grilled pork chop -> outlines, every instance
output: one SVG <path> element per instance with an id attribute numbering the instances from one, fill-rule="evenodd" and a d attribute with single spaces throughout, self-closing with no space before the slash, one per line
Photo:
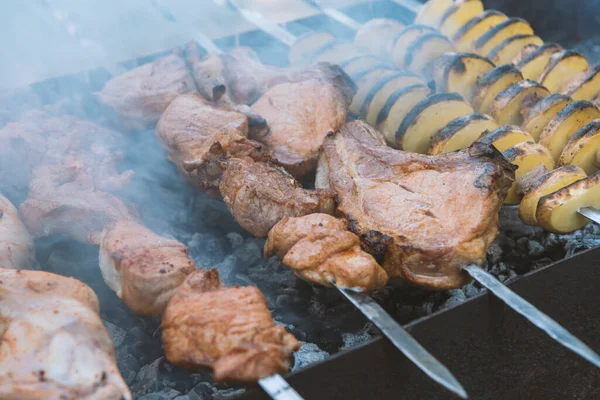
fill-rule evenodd
<path id="1" fill-rule="evenodd" d="M 20 218 L 17 210 L 8 199 L 0 194 L 0 268 L 11 269 L 30 269 L 33 265 L 35 261 L 35 252 L 33 240 Z"/>
<path id="2" fill-rule="evenodd" d="M 298 341 L 281 326 L 275 326 L 263 296 L 256 287 L 237 287 L 227 288 L 220 280 L 216 268 L 209 271 L 201 270 L 190 275 L 173 296 L 166 309 L 162 323 L 162 337 L 166 357 L 171 363 L 190 368 L 211 367 L 216 381 L 228 380 L 252 382 L 276 373 L 284 373 L 290 368 L 290 355 L 300 347 Z"/>
<path id="3" fill-rule="evenodd" d="M 467 275 L 461 272 L 461 267 L 471 263 L 481 264 L 485 261 L 487 249 L 498 234 L 498 212 L 514 179 L 514 169 L 494 148 L 478 143 L 463 151 L 436 156 L 429 156 L 399 151 L 385 146 L 380 139 L 380 135 L 362 121 L 355 121 L 343 126 L 339 133 L 326 138 L 315 186 L 334 189 L 338 196 L 338 211 L 350 221 L 350 229 L 360 237 L 363 247 L 381 261 L 391 279 L 404 279 L 415 285 L 435 289 L 457 288 L 469 281 Z"/>
<path id="4" fill-rule="evenodd" d="M 264 250 L 265 257 L 276 255 L 300 277 L 304 280 L 326 286 L 334 285 L 341 288 L 349 288 L 362 291 L 370 291 L 382 288 L 387 282 L 387 274 L 371 255 L 361 250 L 359 237 L 348 231 L 348 221 L 344 219 L 337 219 L 329 215 L 319 213 L 296 218 L 285 217 L 270 230 Z"/>
<path id="5" fill-rule="evenodd" d="M 150 63 L 145 64 L 115 77 L 108 81 L 102 90 L 95 94 L 98 101 L 117 115 L 125 127 L 129 129 L 140 129 L 152 127 L 158 120 L 171 101 L 180 94 L 195 90 L 194 80 L 184 58 L 177 54 L 171 54 Z"/>
<path id="6" fill-rule="evenodd" d="M 257 237 L 265 237 L 273 226 L 285 216 L 295 217 L 319 212 L 330 214 L 335 210 L 335 194 L 329 190 L 311 190 L 305 189 L 290 175 L 282 168 L 269 163 L 254 161 L 251 157 L 231 158 L 222 161 L 224 172 L 219 187 L 224 202 L 237 223 L 248 232 Z"/>
<path id="7" fill-rule="evenodd" d="M 134 313 L 143 316 L 160 316 L 177 287 L 184 281 L 187 276 L 196 270 L 195 264 L 188 254 L 188 248 L 178 241 L 161 237 L 138 223 L 130 221 L 117 221 L 109 226 L 103 231 L 100 249 L 100 268 L 105 281 Z"/>
<path id="8" fill-rule="evenodd" d="M 71 400 L 132 399 L 131 394 L 119 373 L 110 336 L 104 327 L 98 314 L 99 308 L 98 299 L 90 288 L 77 280 L 41 271 L 20 271 L 0 269 L 0 398 L 7 400 L 29 399 L 33 400 L 60 399 Z"/>
<path id="9" fill-rule="evenodd" d="M 247 156 L 257 159 L 269 159 L 262 145 L 246 138 L 250 128 L 263 129 L 257 126 L 251 127 L 246 115 L 235 111 L 224 109 L 209 102 L 197 93 L 188 93 L 177 97 L 169 106 L 163 114 L 156 128 L 156 135 L 168 152 L 169 160 L 175 164 L 182 175 L 195 187 L 206 190 L 213 194 L 218 190 L 218 181 L 223 172 L 216 163 L 211 164 L 212 169 L 206 167 L 208 161 L 214 157 L 211 153 L 223 153 L 225 157 L 243 157 Z"/>
<path id="10" fill-rule="evenodd" d="M 354 95 L 353 86 L 348 83 L 345 76 L 341 73 L 333 80 L 317 79 L 313 78 L 301 82 L 283 83 L 275 86 L 268 90 L 252 107 L 254 111 L 266 119 L 269 129 L 265 135 L 251 137 L 256 140 L 266 144 L 271 151 L 275 160 L 292 174 L 299 179 L 316 169 L 319 151 L 326 135 L 331 132 L 335 132 L 346 122 L 348 109 Z"/>

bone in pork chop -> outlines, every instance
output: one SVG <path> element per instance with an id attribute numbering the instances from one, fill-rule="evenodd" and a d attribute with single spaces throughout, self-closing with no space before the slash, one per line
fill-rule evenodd
<path id="1" fill-rule="evenodd" d="M 211 367 L 216 381 L 228 380 L 252 382 L 276 373 L 284 373 L 290 368 L 290 355 L 300 347 L 298 341 L 281 326 L 275 326 L 261 291 L 254 287 L 225 287 L 220 280 L 216 268 L 209 271 L 201 270 L 190 275 L 173 296 L 164 314 L 162 324 L 162 336 L 166 358 L 172 363 L 190 368 Z"/>
<path id="2" fill-rule="evenodd" d="M 188 248 L 178 241 L 161 237 L 138 223 L 130 221 L 117 221 L 109 226 L 103 231 L 100 249 L 100 268 L 105 281 L 134 313 L 143 316 L 161 316 L 174 291 L 184 281 L 187 276 L 196 270 L 195 264 L 188 254 Z"/>
<path id="3" fill-rule="evenodd" d="M 267 120 L 269 128 L 265 135 L 251 137 L 266 144 L 271 151 L 275 160 L 292 174 L 299 179 L 316 168 L 319 151 L 326 135 L 331 132 L 335 132 L 346 122 L 348 109 L 354 94 L 353 88 L 341 76 L 334 81 L 319 79 L 311 79 L 295 83 L 283 83 L 269 89 L 251 108 Z"/>
<path id="4" fill-rule="evenodd" d="M 17 210 L 9 200 L 0 194 L 0 268 L 11 269 L 30 269 L 33 265 L 35 261 L 35 252 L 33 240 L 20 218 Z"/>
<path id="5" fill-rule="evenodd" d="M 140 129 L 152 127 L 159 119 L 161 115 L 170 103 L 174 99 L 180 94 L 195 90 L 195 83 L 183 57 L 177 54 L 171 54 L 117 76 L 108 81 L 102 90 L 95 94 L 99 102 L 113 111 L 120 118 L 123 125 L 129 129 Z"/>
<path id="6" fill-rule="evenodd" d="M 329 190 L 311 190 L 305 189 L 290 175 L 282 168 L 269 163 L 257 162 L 247 156 L 246 158 L 232 158 L 223 161 L 225 171 L 220 183 L 220 191 L 224 202 L 237 223 L 248 232 L 257 237 L 265 237 L 273 226 L 285 216 L 295 217 L 319 212 L 331 214 L 335 207 L 335 194 Z"/>
<path id="7" fill-rule="evenodd" d="M 348 231 L 348 221 L 344 219 L 337 219 L 329 215 L 319 213 L 296 218 L 285 217 L 270 230 L 264 250 L 265 257 L 276 255 L 302 279 L 325 286 L 334 286 L 363 291 L 370 291 L 383 288 L 387 282 L 387 274 L 371 255 L 361 250 L 359 237 Z"/>
<path id="8" fill-rule="evenodd" d="M 104 327 L 99 315 L 98 299 L 90 288 L 78 280 L 40 271 L 20 271 L 0 269 L 0 398 L 7 400 L 29 399 L 34 400 L 61 399 L 69 400 L 132 399 L 131 393 L 119 373 L 115 357 L 115 352 L 110 336 Z"/>
<path id="9" fill-rule="evenodd" d="M 177 97 L 169 106 L 162 116 L 156 128 L 156 135 L 168 152 L 169 160 L 175 164 L 182 175 L 195 187 L 206 190 L 211 194 L 218 193 L 218 182 L 223 172 L 216 163 L 209 164 L 211 168 L 205 168 L 213 153 L 222 151 L 225 157 L 242 157 L 247 156 L 257 159 L 269 159 L 260 143 L 247 139 L 249 124 L 247 116 L 241 113 L 220 108 L 206 100 L 197 93 L 188 93 Z"/>
<path id="10" fill-rule="evenodd" d="M 338 212 L 350 220 L 350 229 L 361 238 L 363 248 L 380 259 L 391 279 L 402 279 L 419 286 L 436 289 L 446 289 L 458 287 L 468 282 L 468 275 L 461 272 L 461 267 L 470 263 L 481 264 L 485 261 L 487 249 L 498 234 L 498 212 L 514 178 L 514 168 L 492 147 L 477 143 L 462 151 L 436 156 L 429 156 L 394 150 L 382 144 L 377 133 L 362 121 L 355 121 L 343 126 L 339 133 L 326 138 L 317 176 L 317 187 L 331 188 L 338 194 Z"/>

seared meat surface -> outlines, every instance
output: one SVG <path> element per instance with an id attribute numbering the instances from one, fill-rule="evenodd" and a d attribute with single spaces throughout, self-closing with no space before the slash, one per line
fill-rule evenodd
<path id="1" fill-rule="evenodd" d="M 350 80 L 338 66 L 327 63 L 321 63 L 299 68 L 282 68 L 265 65 L 261 63 L 251 50 L 241 48 L 224 55 L 210 54 L 203 58 L 199 57 L 196 52 L 188 52 L 188 62 L 192 69 L 197 86 L 204 96 L 215 101 L 220 99 L 225 93 L 234 104 L 245 104 L 250 105 L 255 102 L 271 88 L 282 83 L 302 82 L 311 79 L 315 79 L 338 85 L 353 85 Z M 290 94 L 292 98 L 296 93 Z"/>
<path id="2" fill-rule="evenodd" d="M 0 194 L 0 268 L 11 269 L 30 269 L 33 265 L 35 261 L 35 252 L 33 240 L 20 218 L 17 210 L 9 200 Z"/>
<path id="3" fill-rule="evenodd" d="M 335 207 L 335 194 L 329 190 L 306 190 L 290 175 L 282 168 L 269 163 L 257 162 L 247 156 L 246 158 L 231 158 L 224 161 L 225 170 L 219 186 L 222 197 L 227 207 L 238 224 L 248 232 L 257 237 L 265 237 L 273 226 L 285 216 L 295 217 L 319 212 L 331 214 Z"/>
<path id="4" fill-rule="evenodd" d="M 118 116 L 125 127 L 129 129 L 140 129 L 152 127 L 158 120 L 171 101 L 180 94 L 195 90 L 194 80 L 184 58 L 177 54 L 172 54 L 135 68 L 108 81 L 102 90 L 95 95 L 98 101 L 111 110 Z"/>
<path id="5" fill-rule="evenodd" d="M 184 281 L 187 276 L 196 270 L 195 264 L 188 254 L 188 248 L 178 241 L 161 237 L 138 223 L 130 221 L 117 221 L 103 231 L 100 249 L 100 267 L 105 281 L 135 314 L 145 316 L 161 316 L 174 291 Z"/>
<path id="6" fill-rule="evenodd" d="M 77 280 L 39 271 L 20 271 L 0 269 L 0 398 L 8 400 L 30 399 L 35 400 L 57 399 L 74 400 L 129 400 L 133 397 L 119 373 L 111 337 L 105 329 L 99 316 L 98 299 L 90 288 Z"/>
<path id="7" fill-rule="evenodd" d="M 312 214 L 296 218 L 285 217 L 273 227 L 269 233 L 264 252 L 266 257 L 277 255 L 287 265 L 294 270 L 295 274 L 305 280 L 326 286 L 334 285 L 341 288 L 349 288 L 361 291 L 370 291 L 382 288 L 387 282 L 387 274 L 371 255 L 361 250 L 359 237 L 348 231 L 348 220 L 338 219 L 326 214 Z"/>
<path id="8" fill-rule="evenodd" d="M 169 303 L 163 317 L 162 328 L 162 337 L 166 356 L 169 362 L 189 368 L 211 367 L 216 381 L 229 380 L 252 382 L 276 373 L 284 373 L 290 368 L 290 355 L 300 347 L 298 341 L 281 326 L 275 326 L 262 294 L 256 287 L 238 287 L 226 288 L 220 280 L 216 269 L 208 271 L 202 270 L 193 273 L 176 292 Z"/>
<path id="9" fill-rule="evenodd" d="M 208 169 L 207 162 L 214 157 L 211 153 L 222 153 L 226 157 L 239 157 L 248 156 L 258 159 L 268 159 L 267 155 L 260 144 L 248 139 L 249 122 L 247 116 L 239 112 L 223 109 L 209 102 L 197 93 L 188 93 L 177 97 L 169 106 L 162 116 L 156 128 L 156 134 L 168 153 L 169 160 L 175 164 L 180 172 L 195 187 L 213 192 L 217 190 L 218 181 L 223 171 L 213 162 Z"/>
<path id="10" fill-rule="evenodd" d="M 121 199 L 109 193 L 97 189 L 96 180 L 82 169 L 77 166 L 51 165 L 41 165 L 34 170 L 27 198 L 20 206 L 20 211 L 24 221 L 34 237 L 42 237 L 57 234 L 62 234 L 80 242 L 99 244 L 99 237 L 104 227 L 115 221 L 137 219 L 137 214 L 131 206 Z"/>
<path id="11" fill-rule="evenodd" d="M 360 237 L 363 247 L 381 261 L 391 279 L 402 279 L 419 286 L 436 289 L 447 289 L 461 286 L 470 279 L 461 271 L 461 267 L 470 263 L 481 264 L 485 261 L 487 249 L 498 234 L 498 212 L 514 178 L 514 168 L 493 148 L 477 143 L 463 151 L 436 156 L 429 156 L 404 152 L 392 149 L 382 144 L 379 134 L 362 121 L 354 121 L 342 127 L 339 134 L 326 138 L 317 176 L 317 187 L 334 189 L 338 196 L 338 212 L 350 220 L 350 229 Z"/>
<path id="12" fill-rule="evenodd" d="M 339 78 L 331 82 L 323 79 L 311 79 L 299 82 L 278 84 L 270 89 L 251 107 L 254 111 L 266 119 L 269 129 L 265 135 L 252 137 L 257 140 L 266 144 L 271 151 L 275 160 L 292 174 L 299 179 L 316 168 L 319 151 L 326 135 L 331 132 L 336 132 L 346 122 L 348 109 L 354 94 L 353 90 L 340 73 Z"/>

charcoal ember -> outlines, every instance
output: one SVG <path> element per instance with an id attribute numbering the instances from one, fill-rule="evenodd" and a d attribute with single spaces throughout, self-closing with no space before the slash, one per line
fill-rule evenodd
<path id="1" fill-rule="evenodd" d="M 236 248 L 233 253 L 245 266 L 254 265 L 262 262 L 263 258 L 263 254 L 264 240 L 255 238 L 249 238 L 242 244 Z"/>
<path id="2" fill-rule="evenodd" d="M 124 342 L 126 335 L 126 331 L 118 326 L 107 321 L 103 320 L 103 324 L 110 335 L 114 345 L 116 349 Z"/>
<path id="3" fill-rule="evenodd" d="M 181 392 L 175 390 L 171 388 L 165 388 L 161 390 L 162 391 L 147 394 L 139 398 L 138 400 L 172 400 L 181 396 Z"/>
<path id="4" fill-rule="evenodd" d="M 176 397 L 172 400 L 191 400 L 191 398 L 187 395 L 181 395 Z"/>
<path id="5" fill-rule="evenodd" d="M 440 308 L 449 308 L 459 304 L 463 302 L 468 298 L 463 290 L 464 289 L 454 289 L 446 292 L 450 297 L 442 304 Z"/>
<path id="6" fill-rule="evenodd" d="M 160 357 L 150 364 L 143 366 L 138 373 L 136 380 L 157 380 L 159 377 L 159 370 L 161 361 L 164 360 L 164 357 Z"/>
<path id="7" fill-rule="evenodd" d="M 215 391 L 213 386 L 206 382 L 202 382 L 196 386 L 187 394 L 190 400 L 211 400 Z"/>
<path id="8" fill-rule="evenodd" d="M 546 250 L 542 244 L 536 240 L 529 240 L 527 244 L 527 253 L 530 257 L 535 258 L 542 256 L 545 252 Z"/>
<path id="9" fill-rule="evenodd" d="M 464 293 L 467 298 L 470 298 L 475 296 L 482 292 L 484 289 L 477 287 L 475 280 L 464 287 Z"/>
<path id="10" fill-rule="evenodd" d="M 343 341 L 343 345 L 341 346 L 340 350 L 349 349 L 354 347 L 358 345 L 371 339 L 371 336 L 368 331 L 368 325 L 360 332 L 355 333 L 347 332 L 342 334 Z"/>
<path id="11" fill-rule="evenodd" d="M 487 258 L 490 263 L 495 263 L 499 262 L 503 253 L 502 247 L 499 240 L 495 240 L 489 248 L 487 254 Z"/>
<path id="12" fill-rule="evenodd" d="M 300 344 L 301 344 L 300 348 L 294 355 L 294 363 L 291 371 L 296 371 L 303 368 L 308 365 L 318 362 L 322 361 L 329 357 L 329 353 L 319 348 L 316 344 L 312 343 L 302 342 L 301 340 Z"/>
<path id="13" fill-rule="evenodd" d="M 129 351 L 128 346 L 124 346 L 117 350 L 117 364 L 120 371 L 127 384 L 129 385 L 133 383 L 141 367 L 140 363 L 138 361 Z"/>
<path id="14" fill-rule="evenodd" d="M 134 383 L 130 384 L 130 388 L 132 395 L 134 399 L 138 399 L 143 396 L 157 392 L 163 389 L 164 387 L 162 383 L 157 381 L 151 380 L 136 380 Z"/>
<path id="15" fill-rule="evenodd" d="M 229 388 L 225 389 L 219 390 L 212 396 L 212 400 L 220 400 L 231 399 L 236 397 L 244 393 L 246 389 L 240 388 L 236 389 L 232 388 Z"/>
<path id="16" fill-rule="evenodd" d="M 244 239 L 243 236 L 236 232 L 230 232 L 226 234 L 226 236 L 232 249 L 235 249 L 244 243 Z"/>
<path id="17" fill-rule="evenodd" d="M 226 256 L 224 260 L 220 263 L 215 266 L 219 272 L 219 275 L 221 279 L 226 285 L 230 285 L 235 279 L 235 275 L 238 268 L 238 264 L 242 264 L 240 261 L 235 255 L 231 254 Z"/>
<path id="18" fill-rule="evenodd" d="M 187 242 L 191 257 L 195 260 L 198 265 L 209 267 L 219 263 L 223 260 L 226 254 L 223 244 L 223 240 L 216 236 L 211 234 L 194 233 L 190 241 Z"/>

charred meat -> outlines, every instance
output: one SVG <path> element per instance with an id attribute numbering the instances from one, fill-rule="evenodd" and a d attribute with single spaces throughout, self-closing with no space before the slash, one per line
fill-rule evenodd
<path id="1" fill-rule="evenodd" d="M 514 179 L 514 168 L 492 147 L 476 143 L 466 150 L 437 156 L 428 156 L 395 150 L 383 145 L 377 132 L 361 121 L 355 121 L 343 126 L 339 133 L 326 139 L 317 174 L 317 187 L 334 189 L 338 196 L 338 212 L 350 220 L 350 229 L 360 237 L 363 247 L 381 261 L 391 279 L 402 279 L 419 286 L 436 289 L 458 288 L 469 280 L 461 270 L 462 266 L 472 263 L 481 264 L 485 261 L 487 249 L 498 234 L 498 212 Z"/>

